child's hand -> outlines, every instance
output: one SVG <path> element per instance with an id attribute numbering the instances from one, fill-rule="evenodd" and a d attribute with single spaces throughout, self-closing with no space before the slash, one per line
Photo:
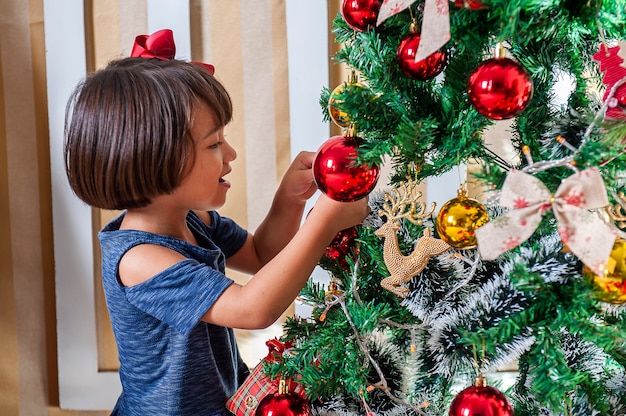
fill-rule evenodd
<path id="1" fill-rule="evenodd" d="M 371 211 L 366 197 L 353 202 L 341 202 L 333 200 L 322 193 L 317 201 L 314 207 L 309 214 L 307 221 L 310 217 L 314 222 L 320 226 L 330 229 L 334 233 L 335 233 L 359 224 L 368 216 Z"/>
<path id="2" fill-rule="evenodd" d="M 314 179 L 312 167 L 315 156 L 315 152 L 307 152 L 303 151 L 297 155 L 286 172 L 282 180 L 278 191 L 295 203 L 304 204 L 307 200 L 313 196 L 317 189 Z"/>

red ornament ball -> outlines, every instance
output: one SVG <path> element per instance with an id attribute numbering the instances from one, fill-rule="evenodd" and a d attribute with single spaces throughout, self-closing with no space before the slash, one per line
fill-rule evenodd
<path id="1" fill-rule="evenodd" d="M 255 416 L 311 416 L 311 410 L 309 401 L 297 394 L 293 393 L 280 394 L 270 394 L 263 398 L 256 408 Z"/>
<path id="2" fill-rule="evenodd" d="M 382 4 L 382 0 L 343 0 L 341 10 L 342 17 L 350 27 L 357 31 L 364 32 L 370 28 L 375 26 L 380 8 Z"/>
<path id="3" fill-rule="evenodd" d="M 514 60 L 507 58 L 492 58 L 480 64 L 478 68 L 470 75 L 468 92 L 470 101 L 479 113 L 489 118 L 496 120 L 508 119 L 514 117 L 524 110 L 532 98 L 533 88 L 532 80 L 523 66 Z"/>
<path id="4" fill-rule="evenodd" d="M 415 58 L 420 41 L 420 35 L 417 33 L 410 33 L 402 39 L 397 50 L 397 60 L 400 67 L 404 74 L 412 78 L 422 81 L 430 79 L 442 72 L 446 65 L 447 61 L 447 55 L 444 49 L 436 51 L 424 59 L 419 61 L 415 62 Z"/>
<path id="5" fill-rule="evenodd" d="M 513 411 L 505 395 L 495 388 L 488 386 L 473 386 L 467 388 L 458 394 L 453 400 L 449 412 L 449 416 L 513 416 Z"/>
<path id="6" fill-rule="evenodd" d="M 454 3 L 456 7 L 472 10 L 476 10 L 487 9 L 488 7 L 478 0 L 455 0 Z"/>
<path id="7" fill-rule="evenodd" d="M 354 163 L 357 156 L 358 138 L 339 136 L 333 136 L 322 145 L 316 155 L 313 165 L 314 178 L 319 189 L 330 198 L 342 202 L 349 202 L 358 200 L 368 195 L 374 188 L 377 182 L 380 171 L 377 166 L 358 165 Z"/>

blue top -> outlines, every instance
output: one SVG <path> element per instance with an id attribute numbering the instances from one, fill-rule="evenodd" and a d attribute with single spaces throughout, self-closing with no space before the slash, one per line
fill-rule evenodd
<path id="1" fill-rule="evenodd" d="M 99 234 L 102 252 L 102 275 L 107 304 L 118 349 L 120 364 L 119 372 L 123 390 L 112 415 L 137 415 L 224 416 L 230 415 L 224 403 L 236 390 L 248 374 L 248 369 L 241 359 L 232 329 L 206 323 L 199 320 L 233 281 L 225 276 L 225 259 L 238 251 L 247 239 L 247 232 L 231 220 L 211 211 L 211 226 L 207 226 L 195 213 L 190 212 L 186 220 L 198 242 L 197 246 L 178 239 L 136 230 L 119 230 L 124 213 L 106 225 Z M 119 279 L 118 270 L 120 259 L 128 250 L 139 244 L 155 244 L 175 250 L 187 258 L 139 284 L 126 288 Z"/>

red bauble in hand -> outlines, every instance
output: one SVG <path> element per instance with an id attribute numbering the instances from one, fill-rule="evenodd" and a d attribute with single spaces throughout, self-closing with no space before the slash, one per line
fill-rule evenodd
<path id="1" fill-rule="evenodd" d="M 505 395 L 495 388 L 487 386 L 484 378 L 480 377 L 476 381 L 476 385 L 465 389 L 456 396 L 452 402 L 449 413 L 450 416 L 513 416 L 513 411 Z"/>
<path id="2" fill-rule="evenodd" d="M 432 78 L 439 74 L 445 68 L 447 61 L 447 55 L 445 50 L 440 50 L 433 53 L 424 59 L 419 61 L 415 62 L 415 58 L 420 41 L 420 34 L 411 32 L 403 38 L 399 45 L 397 52 L 397 60 L 400 67 L 404 74 L 414 79 L 424 81 Z"/>
<path id="3" fill-rule="evenodd" d="M 271 394 L 262 399 L 256 409 L 255 416 L 311 416 L 311 411 L 310 404 L 308 400 L 295 393 L 289 393 L 283 394 L 278 393 L 274 394 Z"/>
<path id="4" fill-rule="evenodd" d="M 470 101 L 477 111 L 487 117 L 496 120 L 508 119 L 514 117 L 524 110 L 532 98 L 533 84 L 528 73 L 522 65 L 510 58 L 492 58 L 482 63 L 470 76 L 468 92 Z"/>
<path id="5" fill-rule="evenodd" d="M 375 26 L 378 18 L 378 13 L 382 4 L 382 0 L 343 0 L 341 9 L 341 13 L 343 18 L 349 26 L 358 31 L 366 31 L 370 28 Z"/>
<path id="6" fill-rule="evenodd" d="M 317 152 L 313 165 L 314 178 L 320 190 L 332 199 L 343 202 L 349 202 L 358 200 L 368 195 L 374 188 L 377 182 L 380 171 L 377 166 L 360 165 L 356 164 L 358 138 L 342 136 L 334 136 L 324 143 Z"/>

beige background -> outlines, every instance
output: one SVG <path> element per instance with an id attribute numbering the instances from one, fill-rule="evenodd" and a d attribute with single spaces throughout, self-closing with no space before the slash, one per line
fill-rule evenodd
<path id="1" fill-rule="evenodd" d="M 107 412 L 61 410 L 58 406 L 58 384 L 54 258 L 46 83 L 43 0 L 1 0 L 0 8 L 0 415 L 104 416 Z M 215 63 L 219 77 L 231 92 L 236 109 L 234 121 L 228 130 L 229 139 L 237 147 L 239 156 L 231 179 L 238 184 L 230 190 L 228 203 L 222 212 L 253 229 L 268 205 L 277 182 L 290 162 L 288 74 L 285 13 L 285 0 L 190 0 L 192 59 Z M 85 0 L 85 22 L 89 69 L 100 68 L 110 59 L 128 55 L 135 35 L 147 32 L 146 0 Z M 105 310 L 98 304 L 99 366 L 103 369 L 114 369 L 117 364 L 115 350 Z M 94 212 L 94 230 L 112 214 Z M 328 7 L 331 20 L 338 9 L 338 0 L 332 0 Z M 237 333 L 245 345 L 249 333 Z M 343 73 L 333 76 L 343 81 Z M 101 301 L 101 292 L 93 295 Z M 241 36 L 252 32 L 255 36 Z"/>

